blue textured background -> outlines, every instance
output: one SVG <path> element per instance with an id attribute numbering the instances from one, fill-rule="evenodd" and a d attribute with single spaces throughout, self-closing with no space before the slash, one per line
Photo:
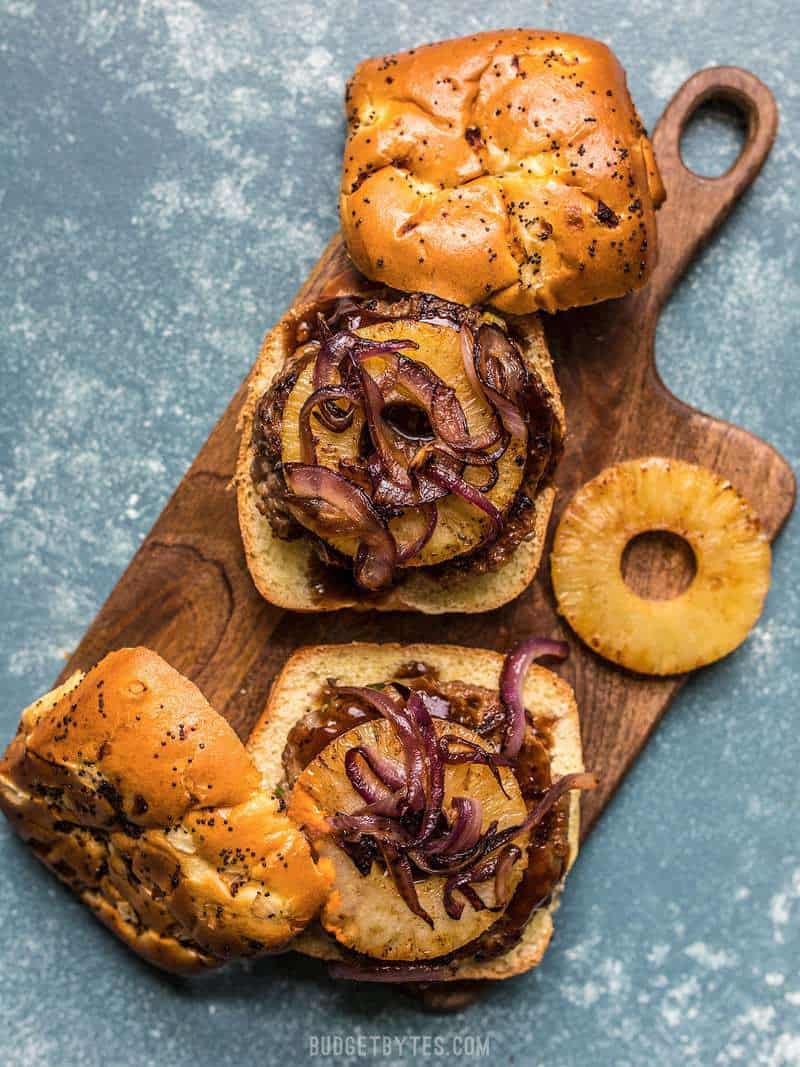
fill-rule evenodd
<path id="1" fill-rule="evenodd" d="M 467 2 L 276 3 L 173 0 L 0 0 L 0 342 L 3 354 L 0 442 L 2 740 L 12 735 L 20 708 L 49 686 L 244 375 L 265 329 L 281 312 L 335 227 L 344 77 L 363 56 L 476 29 L 522 24 L 567 29 L 605 38 L 627 67 L 634 98 L 651 126 L 675 88 L 697 67 L 734 62 L 757 72 L 778 95 L 783 119 L 779 140 L 760 180 L 692 271 L 663 316 L 658 338 L 660 368 L 679 397 L 759 432 L 797 465 L 800 418 L 795 362 L 800 323 L 797 187 L 800 100 L 796 56 L 800 17 L 776 0 L 737 5 L 701 0 L 498 2 L 490 10 Z M 192 983 L 166 979 L 129 956 L 0 826 L 0 1062 L 11 1067 L 305 1062 L 311 1035 L 441 1035 L 427 1062 L 454 1062 L 452 1036 L 488 1034 L 492 1062 L 536 1064 L 799 1065 L 800 1061 L 800 844 L 798 840 L 798 535 L 795 521 L 776 547 L 773 591 L 761 624 L 743 649 L 687 686 L 592 837 L 571 877 L 551 950 L 541 971 L 500 986 L 462 1017 L 424 1017 L 394 994 L 330 985 L 308 964 L 271 960 Z M 691 131 L 691 158 L 712 169 L 736 146 L 733 126 L 716 136 L 705 121 Z M 384 1062 L 412 1062 L 410 1043 L 391 1046 Z"/>

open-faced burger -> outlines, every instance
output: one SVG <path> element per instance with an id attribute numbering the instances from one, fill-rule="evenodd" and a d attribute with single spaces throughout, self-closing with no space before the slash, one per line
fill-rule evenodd
<path id="1" fill-rule="evenodd" d="M 309 305 L 289 314 L 267 338 L 251 383 L 238 474 L 240 520 L 249 565 L 260 592 L 270 601 L 295 610 L 321 610 L 353 605 L 387 609 L 410 607 L 429 612 L 485 610 L 513 598 L 529 583 L 538 563 L 553 497 L 550 476 L 562 448 L 563 414 L 541 327 L 535 318 L 509 322 L 494 314 L 425 295 L 382 291 Z"/>

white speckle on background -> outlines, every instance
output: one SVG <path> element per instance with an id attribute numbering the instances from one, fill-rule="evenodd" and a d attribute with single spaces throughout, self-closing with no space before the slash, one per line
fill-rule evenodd
<path id="1" fill-rule="evenodd" d="M 5 0 L 3 10 L 7 13 L 13 16 L 23 18 L 29 18 L 36 13 L 37 7 L 35 0 Z"/>
<path id="2" fill-rule="evenodd" d="M 695 942 L 684 950 L 685 954 L 709 970 L 715 971 L 734 966 L 737 962 L 736 955 L 725 949 L 715 950 L 702 942 Z"/>
<path id="3" fill-rule="evenodd" d="M 143 7 L 151 7 L 162 12 L 168 29 L 173 52 L 177 62 L 192 79 L 209 81 L 217 74 L 230 70 L 236 64 L 247 60 L 248 54 L 245 40 L 236 37 L 235 26 L 223 35 L 217 29 L 210 26 L 205 12 L 199 5 L 188 0 L 145 0 Z"/>
<path id="4" fill-rule="evenodd" d="M 784 1033 L 777 1038 L 768 1060 L 758 1061 L 766 1063 L 768 1067 L 798 1067 L 800 1063 L 800 1034 Z"/>
<path id="5" fill-rule="evenodd" d="M 658 99 L 665 101 L 670 98 L 679 87 L 691 74 L 692 70 L 685 58 L 677 56 L 654 63 L 648 75 L 648 83 L 651 90 Z"/>
<path id="6" fill-rule="evenodd" d="M 242 183 L 235 181 L 231 176 L 227 175 L 218 180 L 213 187 L 211 194 L 212 209 L 216 211 L 217 215 L 232 221 L 242 222 L 248 219 L 251 212 L 243 194 Z"/>
<path id="7" fill-rule="evenodd" d="M 663 1018 L 667 1025 L 673 1028 L 677 1027 L 685 1021 L 696 1018 L 699 1010 L 697 1003 L 700 997 L 701 989 L 700 983 L 696 976 L 692 976 L 668 989 L 665 994 L 660 1009 Z"/>
<path id="8" fill-rule="evenodd" d="M 667 958 L 671 950 L 671 946 L 667 944 L 658 944 L 653 946 L 647 954 L 647 961 L 657 966 L 661 966 Z"/>
<path id="9" fill-rule="evenodd" d="M 783 928 L 789 924 L 792 914 L 792 910 L 795 904 L 800 898 L 800 867 L 793 872 L 790 880 L 785 889 L 772 897 L 770 904 L 770 916 L 773 926 L 773 936 L 776 942 L 783 943 L 785 932 Z"/>
<path id="10" fill-rule="evenodd" d="M 766 1032 L 772 1028 L 775 1018 L 776 1013 L 775 1008 L 771 1005 L 753 1005 L 735 1020 L 736 1024 L 746 1029 L 751 1028 L 759 1032 Z"/>

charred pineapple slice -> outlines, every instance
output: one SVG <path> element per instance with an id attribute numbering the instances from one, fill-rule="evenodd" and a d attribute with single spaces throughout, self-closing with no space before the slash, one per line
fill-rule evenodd
<path id="1" fill-rule="evenodd" d="M 580 489 L 563 514 L 556 534 L 552 556 L 552 580 L 559 608 L 577 634 L 604 658 L 640 673 L 663 675 L 685 672 L 712 662 L 728 654 L 744 640 L 759 617 L 770 582 L 771 551 L 754 510 L 730 484 L 708 469 L 677 460 L 656 457 L 625 462 L 607 469 Z M 687 541 L 695 556 L 696 574 L 686 590 L 670 600 L 652 600 L 639 597 L 624 581 L 621 566 L 624 549 L 635 536 L 648 531 L 668 531 Z"/>
<path id="2" fill-rule="evenodd" d="M 476 395 L 465 374 L 458 330 L 449 326 L 414 320 L 400 320 L 363 327 L 355 332 L 376 341 L 406 339 L 414 341 L 419 347 L 402 353 L 426 365 L 440 378 L 454 389 L 464 412 L 470 434 L 478 435 L 494 427 L 494 414 L 484 399 Z M 490 520 L 486 514 L 452 493 L 437 502 L 438 518 L 436 529 L 424 548 L 401 566 L 426 566 L 439 563 L 474 550 L 489 532 Z M 318 463 L 338 471 L 340 462 L 358 458 L 364 428 L 364 415 L 357 411 L 350 427 L 341 433 L 331 430 L 314 418 L 312 422 Z M 299 418 L 304 403 L 313 391 L 313 361 L 303 370 L 285 403 L 281 431 L 282 459 L 284 463 L 301 461 Z M 486 496 L 503 515 L 514 501 L 523 479 L 526 459 L 526 441 L 514 439 L 498 462 L 498 479 Z M 398 545 L 415 542 L 421 531 L 421 517 L 418 509 L 408 509 L 390 520 L 389 527 Z M 344 536 L 330 539 L 333 546 L 345 555 L 354 556 L 358 543 L 355 538 Z M 386 398 L 389 404 L 410 406 L 413 398 L 397 384 Z M 467 467 L 464 474 L 466 480 L 478 486 L 486 484 L 487 468 Z M 380 377 L 383 361 L 379 356 L 365 362 L 366 369 L 374 377 Z M 398 448 L 407 452 L 409 443 L 397 439 Z"/>
<path id="3" fill-rule="evenodd" d="M 294 784 L 288 814 L 306 830 L 319 857 L 328 857 L 335 869 L 334 888 L 321 913 L 321 923 L 346 948 L 383 960 L 423 960 L 443 956 L 474 940 L 497 919 L 497 913 L 487 909 L 476 911 L 467 903 L 459 920 L 448 917 L 443 900 L 445 877 L 433 874 L 415 884 L 419 900 L 434 922 L 432 927 L 410 911 L 383 865 L 375 861 L 367 875 L 362 875 L 347 854 L 332 839 L 327 820 L 338 812 L 353 813 L 365 803 L 351 785 L 344 766 L 345 754 L 355 745 L 374 745 L 390 757 L 402 761 L 402 746 L 392 726 L 384 719 L 368 722 L 339 736 L 312 761 Z M 446 766 L 444 811 L 449 814 L 453 797 L 460 796 L 479 799 L 483 809 L 482 833 L 495 820 L 501 830 L 525 820 L 526 808 L 513 772 L 504 766 L 500 771 L 507 798 L 486 765 L 460 764 Z M 481 738 L 471 730 L 449 722 L 433 720 L 437 734 L 458 735 L 480 746 Z M 522 852 L 511 871 L 510 888 L 513 894 L 526 866 L 527 831 L 514 840 Z M 474 887 L 487 905 L 495 905 L 492 882 Z"/>

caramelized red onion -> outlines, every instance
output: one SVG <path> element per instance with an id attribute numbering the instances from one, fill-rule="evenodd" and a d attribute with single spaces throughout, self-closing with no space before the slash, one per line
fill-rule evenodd
<path id="1" fill-rule="evenodd" d="M 449 465 L 460 471 L 464 466 L 485 467 L 493 467 L 506 451 L 510 440 L 508 435 L 503 434 L 486 449 L 478 451 L 463 447 L 458 448 L 441 440 L 436 440 L 424 442 L 413 457 L 411 465 L 414 470 L 424 471 L 428 461 L 434 458 L 441 460 L 446 459 L 452 461 Z"/>
<path id="2" fill-rule="evenodd" d="M 461 893 L 476 911 L 484 910 L 501 911 L 507 904 L 510 898 L 510 875 L 514 864 L 522 855 L 521 848 L 512 844 L 506 844 L 497 854 L 451 876 L 445 885 L 444 894 L 445 909 L 452 918 L 459 919 L 463 913 L 464 904 L 453 895 L 457 891 Z M 495 904 L 488 907 L 472 886 L 494 879 Z"/>
<path id="3" fill-rule="evenodd" d="M 410 397 L 412 402 L 425 413 L 435 436 L 441 445 L 450 449 L 455 457 L 472 465 L 486 465 L 497 460 L 505 452 L 508 441 L 499 426 L 478 435 L 470 435 L 464 412 L 455 390 L 441 379 L 426 365 L 405 356 L 390 353 L 384 355 L 387 370 L 381 390 L 399 391 L 402 398 Z M 354 360 L 362 369 L 365 360 L 377 354 L 370 350 L 353 356 Z M 493 449 L 490 455 L 485 454 L 487 449 Z"/>
<path id="4" fill-rule="evenodd" d="M 495 841 L 497 834 L 497 822 L 493 821 L 487 829 L 472 846 L 458 851 L 439 853 L 433 851 L 434 841 L 429 842 L 421 849 L 409 848 L 409 856 L 421 869 L 429 873 L 449 876 L 470 866 L 499 846 Z M 499 844 L 505 843 L 505 837 Z"/>
<path id="5" fill-rule="evenodd" d="M 429 854 L 444 854 L 460 852 L 473 848 L 480 836 L 483 818 L 483 809 L 480 800 L 464 797 L 454 797 L 452 802 L 455 813 L 453 824 L 448 834 L 438 842 L 431 842 L 428 850 Z"/>
<path id="6" fill-rule="evenodd" d="M 405 770 L 401 763 L 384 755 L 372 746 L 360 746 L 361 754 L 376 776 L 390 789 L 395 791 L 405 787 L 407 782 Z"/>
<path id="7" fill-rule="evenodd" d="M 376 382 L 362 366 L 360 370 L 365 403 L 365 410 L 370 437 L 379 457 L 382 470 L 391 482 L 402 490 L 409 492 L 413 489 L 411 478 L 394 449 L 388 427 L 382 416 L 385 405 L 383 394 Z"/>
<path id="8" fill-rule="evenodd" d="M 316 451 L 310 421 L 314 409 L 320 407 L 317 416 L 327 427 L 335 432 L 342 432 L 351 426 L 356 409 L 363 404 L 356 391 L 340 386 L 328 386 L 317 389 L 311 393 L 302 406 L 299 417 L 299 434 L 303 464 L 316 464 Z M 344 410 L 338 404 L 343 401 L 348 405 Z"/>
<path id="9" fill-rule="evenodd" d="M 358 838 L 364 835 L 368 835 L 373 838 L 381 845 L 391 844 L 406 845 L 410 840 L 409 835 L 396 820 L 385 816 L 369 812 L 351 814 L 339 813 L 330 820 L 332 829 L 345 838 Z"/>
<path id="10" fill-rule="evenodd" d="M 485 540 L 497 537 L 502 530 L 503 521 L 501 513 L 482 491 L 451 472 L 444 465 L 435 461 L 426 468 L 426 476 L 436 484 L 465 500 L 483 512 L 489 517 L 491 525 L 489 534 Z"/>
<path id="11" fill-rule="evenodd" d="M 438 520 L 438 511 L 433 503 L 421 505 L 419 512 L 425 522 L 425 526 L 421 533 L 416 539 L 397 549 L 397 563 L 403 563 L 418 555 L 434 534 Z"/>
<path id="12" fill-rule="evenodd" d="M 407 854 L 388 844 L 381 847 L 385 863 L 399 893 L 411 912 L 420 918 L 433 928 L 435 922 L 419 901 L 414 883 L 412 866 Z"/>
<path id="13" fill-rule="evenodd" d="M 442 441 L 454 449 L 476 455 L 480 463 L 480 452 L 498 444 L 502 437 L 501 429 L 496 427 L 478 436 L 470 435 L 463 408 L 454 389 L 446 383 L 428 366 L 405 355 L 399 355 L 395 352 L 379 352 L 372 349 L 364 349 L 353 353 L 352 360 L 363 370 L 364 361 L 379 355 L 383 357 L 386 367 L 382 388 L 411 401 L 425 413 L 435 435 Z"/>
<path id="14" fill-rule="evenodd" d="M 313 381 L 315 390 L 327 386 L 336 384 L 342 362 L 348 357 L 352 358 L 363 354 L 377 355 L 398 352 L 404 349 L 417 349 L 416 343 L 410 340 L 387 340 L 381 342 L 362 337 L 345 330 L 330 335 L 324 338 L 316 360 Z"/>
<path id="15" fill-rule="evenodd" d="M 392 724 L 403 746 L 405 762 L 406 794 L 406 805 L 410 811 L 422 811 L 425 807 L 425 781 L 426 771 L 425 756 L 419 732 L 399 698 L 394 698 L 384 691 L 355 687 L 340 687 L 337 691 L 343 695 L 359 699 L 376 710 Z"/>
<path id="16" fill-rule="evenodd" d="M 434 483 L 428 476 L 424 465 L 432 453 L 424 444 L 409 461 L 409 472 L 412 477 L 413 486 L 410 491 L 391 481 L 382 467 L 376 451 L 365 463 L 372 485 L 372 497 L 376 505 L 392 508 L 412 508 L 436 502 L 448 495 L 447 488 Z M 463 461 L 453 457 L 443 456 L 442 461 L 450 464 L 457 474 L 463 467 Z"/>
<path id="17" fill-rule="evenodd" d="M 452 493 L 489 516 L 490 526 L 483 544 L 500 536 L 504 517 L 487 496 L 499 478 L 497 464 L 514 438 L 524 441 L 527 434 L 525 385 L 528 373 L 511 340 L 496 326 L 482 325 L 475 331 L 462 324 L 461 339 L 465 370 L 473 390 L 494 413 L 492 425 L 480 434 L 470 433 L 464 410 L 454 389 L 425 364 L 402 353 L 419 347 L 410 339 L 376 341 L 351 332 L 370 321 L 382 321 L 388 316 L 362 309 L 352 302 L 343 302 L 330 321 L 347 326 L 334 332 L 321 316 L 312 391 L 298 415 L 302 464 L 287 464 L 288 507 L 295 517 L 324 540 L 351 535 L 358 539 L 354 570 L 356 581 L 367 590 L 379 590 L 391 583 L 395 568 L 419 555 L 434 534 L 438 517 L 436 501 Z M 312 417 L 333 433 L 342 433 L 351 426 L 357 409 L 363 410 L 372 453 L 341 462 L 332 481 L 317 464 Z M 407 439 L 387 423 L 384 412 L 399 396 L 425 411 L 433 434 L 433 441 Z M 389 528 L 392 508 L 419 508 L 423 522 L 419 536 L 398 547 Z M 487 467 L 487 475 L 477 487 L 463 476 L 466 467 Z M 366 361 L 378 358 L 383 366 L 381 373 L 367 372 Z M 442 319 L 451 327 L 456 320 Z"/>
<path id="18" fill-rule="evenodd" d="M 478 436 L 470 435 L 463 409 L 454 389 L 446 384 L 428 366 L 407 357 L 400 357 L 397 362 L 396 383 L 408 393 L 417 405 L 425 411 L 436 435 L 452 448 L 476 454 L 497 444 L 501 436 L 500 428 L 496 428 Z"/>
<path id="19" fill-rule="evenodd" d="M 451 817 L 444 812 L 444 773 L 446 764 L 471 762 L 488 766 L 505 792 L 497 765 L 513 765 L 507 756 L 490 753 L 471 740 L 449 733 L 438 740 L 431 715 L 443 717 L 443 697 L 400 686 L 408 695 L 404 703 L 397 688 L 336 687 L 339 695 L 362 702 L 390 721 L 403 747 L 404 766 L 367 746 L 353 746 L 345 755 L 345 770 L 351 783 L 367 806 L 350 814 L 338 813 L 328 821 L 338 841 L 362 873 L 368 873 L 377 850 L 408 909 L 432 927 L 434 921 L 419 901 L 413 870 L 446 877 L 443 903 L 448 916 L 459 919 L 467 901 L 476 911 L 488 907 L 474 887 L 494 879 L 494 911 L 502 911 L 510 899 L 511 871 L 523 852 L 513 839 L 534 830 L 569 789 L 593 789 L 597 782 L 592 774 L 571 773 L 553 783 L 522 822 L 498 831 L 496 820 L 482 833 L 484 813 L 478 798 L 453 797 Z M 509 655 L 501 677 L 519 687 L 530 662 L 527 655 L 559 653 L 558 644 L 540 639 L 523 643 Z M 500 726 L 496 708 L 493 721 Z M 453 752 L 451 743 L 463 746 Z"/>
<path id="20" fill-rule="evenodd" d="M 500 694 L 508 715 L 508 722 L 505 740 L 501 750 L 503 755 L 511 759 L 516 757 L 521 747 L 524 736 L 526 720 L 523 696 L 523 685 L 528 669 L 535 660 L 548 657 L 563 660 L 568 654 L 569 649 L 566 643 L 543 638 L 533 637 L 516 645 L 506 658 L 500 678 Z"/>
<path id="21" fill-rule="evenodd" d="M 485 482 L 482 484 L 476 487 L 481 493 L 486 494 L 492 490 L 499 480 L 499 469 L 496 462 L 493 462 L 488 465 L 488 474 Z"/>
<path id="22" fill-rule="evenodd" d="M 519 395 L 526 382 L 526 373 L 522 361 L 503 330 L 496 325 L 485 323 L 479 327 L 476 336 L 476 362 L 479 378 L 487 387 L 504 396 L 513 399 Z"/>
<path id="23" fill-rule="evenodd" d="M 515 438 L 524 439 L 527 434 L 527 428 L 519 401 L 525 377 L 525 371 L 502 331 L 495 326 L 482 325 L 475 336 L 464 326 L 461 330 L 462 355 L 466 374 L 474 391 L 492 406 L 507 433 Z M 480 364 L 483 373 L 479 373 L 476 364 Z M 505 371 L 501 374 L 500 367 L 505 367 Z M 514 393 L 504 391 L 510 388 Z"/>
<path id="24" fill-rule="evenodd" d="M 477 892 L 472 888 L 474 884 L 480 884 L 494 878 L 500 858 L 499 853 L 486 859 L 451 876 L 444 885 L 444 906 L 447 913 L 452 919 L 459 919 L 463 913 L 464 903 L 453 895 L 458 890 L 467 900 L 476 911 L 484 910 L 487 906 Z"/>
<path id="25" fill-rule="evenodd" d="M 543 820 L 556 803 L 565 793 L 575 789 L 590 791 L 598 785 L 595 775 L 587 772 L 576 772 L 564 776 L 551 785 L 523 822 L 500 831 L 489 830 L 482 840 L 484 844 L 484 853 L 491 852 L 504 845 L 520 833 L 534 830 Z"/>
<path id="26" fill-rule="evenodd" d="M 401 815 L 401 805 L 404 799 L 403 787 L 393 790 L 385 784 L 379 775 L 375 773 L 363 748 L 359 746 L 350 749 L 345 756 L 345 771 L 353 787 L 368 804 L 370 812 L 381 815 L 396 816 Z"/>
<path id="27" fill-rule="evenodd" d="M 564 776 L 553 783 L 520 827 L 519 830 L 529 830 L 535 828 L 544 818 L 560 798 L 566 793 L 575 789 L 590 791 L 596 788 L 598 784 L 597 778 L 594 774 L 586 772 L 576 772 Z"/>
<path id="28" fill-rule="evenodd" d="M 285 464 L 283 470 L 288 489 L 287 504 L 300 510 L 307 525 L 321 536 L 326 537 L 345 534 L 355 536 L 358 540 L 354 572 L 357 581 L 367 590 L 379 590 L 391 582 L 396 561 L 396 548 L 394 540 L 378 515 L 366 493 L 352 482 L 326 467 L 300 464 Z"/>
<path id="29" fill-rule="evenodd" d="M 510 760 L 506 757 L 488 752 L 476 744 L 467 739 L 454 735 L 446 735 L 443 739 L 443 757 L 446 764 L 462 764 L 466 763 L 479 764 L 487 766 L 503 792 L 508 797 L 498 767 L 510 765 Z M 452 742 L 466 746 L 466 750 L 453 751 L 449 747 Z"/>
<path id="30" fill-rule="evenodd" d="M 510 875 L 514 864 L 521 855 L 521 851 L 516 845 L 508 844 L 501 850 L 495 870 L 495 909 L 500 910 L 510 901 Z"/>
<path id="31" fill-rule="evenodd" d="M 431 717 L 421 693 L 414 690 L 410 695 L 406 704 L 406 709 L 409 717 L 415 724 L 422 742 L 427 775 L 427 787 L 425 791 L 425 804 L 420 829 L 413 843 L 416 848 L 429 839 L 438 825 L 444 797 L 444 768 L 438 743 Z"/>

